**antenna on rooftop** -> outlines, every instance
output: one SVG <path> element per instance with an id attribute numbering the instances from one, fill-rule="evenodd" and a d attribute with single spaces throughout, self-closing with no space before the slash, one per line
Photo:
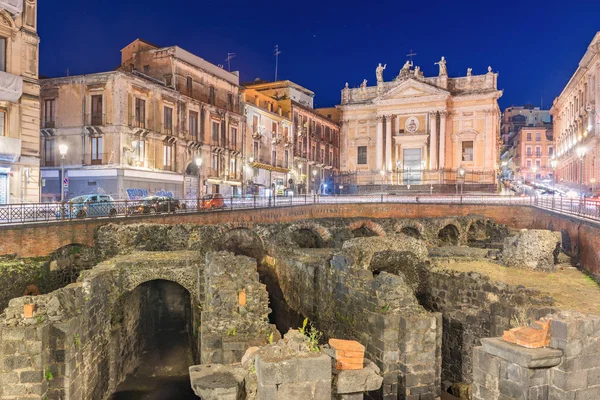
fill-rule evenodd
<path id="1" fill-rule="evenodd" d="M 234 53 L 227 53 L 227 57 L 225 61 L 227 62 L 228 67 L 228 71 L 231 71 L 230 64 L 231 59 L 235 58 L 236 56 L 236 54 Z"/>
<path id="2" fill-rule="evenodd" d="M 279 80 L 278 79 L 278 58 L 281 53 L 279 50 L 279 49 L 278 45 L 275 45 L 275 52 L 274 54 L 276 58 L 275 75 L 275 81 Z"/>

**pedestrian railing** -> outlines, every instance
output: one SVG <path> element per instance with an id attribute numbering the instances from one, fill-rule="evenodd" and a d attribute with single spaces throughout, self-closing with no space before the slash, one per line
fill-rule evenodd
<path id="1" fill-rule="evenodd" d="M 313 204 L 355 204 L 359 203 L 410 204 L 501 205 L 527 205 L 594 220 L 600 221 L 600 202 L 589 200 L 570 199 L 559 197 L 534 197 L 495 195 L 484 194 L 480 195 L 439 195 L 381 194 L 359 195 L 307 195 L 293 196 L 261 196 L 231 197 L 220 200 L 186 199 L 168 202 L 160 208 L 150 207 L 141 201 L 133 200 L 123 200 L 94 203 L 35 203 L 0 205 L 0 224 L 43 223 L 89 219 L 116 219 L 157 214 L 172 214 L 209 213 L 231 210 L 286 207 Z"/>

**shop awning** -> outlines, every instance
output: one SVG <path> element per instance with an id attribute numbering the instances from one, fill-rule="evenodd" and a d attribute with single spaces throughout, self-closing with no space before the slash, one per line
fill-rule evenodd
<path id="1" fill-rule="evenodd" d="M 290 169 L 281 167 L 278 167 L 267 164 L 256 162 L 250 164 L 252 168 L 256 168 L 263 169 L 269 171 L 283 173 L 289 173 Z"/>

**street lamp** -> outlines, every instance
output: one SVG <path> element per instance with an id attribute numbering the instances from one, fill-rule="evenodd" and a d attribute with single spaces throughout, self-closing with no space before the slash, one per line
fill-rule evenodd
<path id="1" fill-rule="evenodd" d="M 316 180 L 317 170 L 315 169 L 312 170 L 313 180 L 314 194 L 315 196 L 317 191 L 316 188 Z"/>
<path id="2" fill-rule="evenodd" d="M 201 167 L 203 160 L 200 156 L 195 159 L 195 163 L 197 167 L 198 171 L 198 177 L 199 181 L 198 186 L 198 197 L 201 198 L 202 198 L 202 178 Z"/>
<path id="3" fill-rule="evenodd" d="M 463 167 L 459 167 L 457 171 L 458 174 L 460 178 L 462 178 L 461 182 L 460 180 L 461 186 L 461 196 L 463 193 L 463 186 L 464 182 L 465 170 Z"/>
<path id="4" fill-rule="evenodd" d="M 583 196 L 583 161 L 585 156 L 586 148 L 582 146 L 578 146 L 576 150 L 577 156 L 579 157 L 580 161 L 580 172 L 579 176 L 580 180 L 580 198 L 584 197 Z"/>
<path id="5" fill-rule="evenodd" d="M 385 174 L 385 170 L 382 169 L 380 172 L 380 174 L 382 178 L 382 184 L 381 189 L 383 195 L 384 189 L 384 184 Z"/>
<path id="6" fill-rule="evenodd" d="M 60 181 L 61 189 L 61 203 L 64 202 L 64 163 L 65 157 L 68 151 L 68 147 L 66 144 L 63 144 L 59 145 L 59 152 L 61 156 L 61 183 Z"/>

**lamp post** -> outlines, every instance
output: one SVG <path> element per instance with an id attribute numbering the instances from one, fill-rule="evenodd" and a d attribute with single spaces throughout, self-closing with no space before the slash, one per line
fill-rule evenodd
<path id="1" fill-rule="evenodd" d="M 537 166 L 532 166 L 531 171 L 533 173 L 533 177 L 532 182 L 536 183 L 535 182 L 536 180 Z"/>
<path id="2" fill-rule="evenodd" d="M 592 185 L 592 194 L 594 193 L 596 180 L 595 178 L 591 178 L 590 181 L 590 182 Z"/>
<path id="3" fill-rule="evenodd" d="M 316 196 L 316 180 L 317 170 L 315 169 L 312 170 L 313 180 L 313 187 L 314 193 Z"/>
<path id="4" fill-rule="evenodd" d="M 465 170 L 463 167 L 459 167 L 457 171 L 459 176 L 462 178 L 461 183 L 461 196 L 463 193 L 463 186 L 464 182 Z"/>
<path id="5" fill-rule="evenodd" d="M 381 188 L 382 194 L 383 196 L 384 188 L 385 172 L 386 171 L 382 169 L 380 172 L 380 174 L 382 178 L 382 184 Z"/>
<path id="6" fill-rule="evenodd" d="M 61 156 L 61 183 L 60 181 L 61 189 L 61 203 L 65 202 L 64 201 L 64 161 L 68 150 L 68 146 L 66 144 L 63 144 L 59 145 L 59 152 Z"/>
<path id="7" fill-rule="evenodd" d="M 302 163 L 299 163 L 298 166 L 299 173 L 298 174 L 298 185 L 302 184 Z M 298 187 L 297 190 L 300 195 Z M 306 192 L 306 187 L 305 190 Z"/>
<path id="8" fill-rule="evenodd" d="M 578 146 L 576 150 L 577 156 L 579 157 L 580 161 L 579 181 L 580 185 L 579 186 L 580 194 L 580 198 L 583 198 L 583 161 L 585 156 L 586 148 L 582 146 Z"/>

